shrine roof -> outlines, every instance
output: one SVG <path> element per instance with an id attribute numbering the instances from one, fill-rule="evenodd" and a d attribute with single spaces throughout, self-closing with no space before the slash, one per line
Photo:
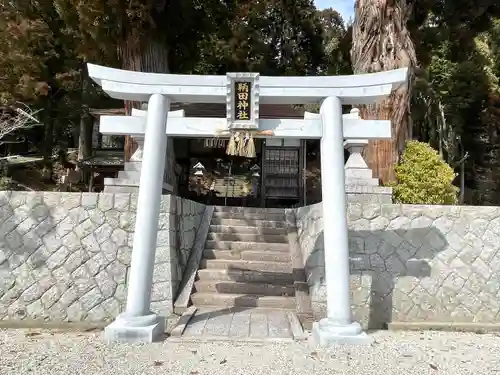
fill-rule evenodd
<path id="1" fill-rule="evenodd" d="M 81 164 L 85 167 L 90 167 L 94 166 L 98 167 L 105 166 L 114 166 L 118 167 L 123 166 L 124 162 L 124 151 L 115 149 L 95 149 L 92 156 L 88 158 L 81 161 Z"/>

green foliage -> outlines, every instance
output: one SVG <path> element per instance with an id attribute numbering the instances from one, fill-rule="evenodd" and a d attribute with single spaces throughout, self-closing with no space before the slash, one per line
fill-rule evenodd
<path id="1" fill-rule="evenodd" d="M 406 145 L 400 164 L 395 169 L 398 181 L 393 187 L 393 192 L 395 200 L 400 203 L 413 204 L 456 204 L 458 189 L 452 183 L 455 177 L 454 171 L 439 155 L 429 144 L 416 141 L 409 141 Z"/>
<path id="2" fill-rule="evenodd" d="M 17 102 L 27 103 L 31 108 L 41 110 L 40 119 L 44 126 L 29 133 L 15 134 L 20 137 L 27 137 L 30 142 L 36 143 L 36 151 L 42 151 L 48 162 L 53 146 L 59 146 L 63 148 L 74 147 L 75 143 L 73 136 L 79 126 L 82 108 L 106 105 L 110 100 L 102 100 L 104 95 L 92 84 L 87 76 L 85 67 L 86 57 L 81 52 L 83 38 L 78 29 L 68 28 L 60 14 L 55 1 L 51 0 L 29 1 L 14 0 L 0 2 L 0 105 L 7 105 Z M 94 53 L 103 64 L 111 60 L 114 53 L 107 55 Z M 110 46 L 109 51 L 117 50 Z"/>
<path id="3" fill-rule="evenodd" d="M 0 176 L 0 191 L 3 191 L 10 190 L 12 185 L 12 180 L 10 177 L 4 176 Z"/>
<path id="4" fill-rule="evenodd" d="M 447 0 L 440 2 L 431 0 L 428 7 L 418 9 L 419 14 L 426 13 L 428 19 L 432 18 L 432 22 L 424 22 L 418 30 L 411 33 L 418 47 L 420 67 L 413 89 L 411 111 L 414 138 L 431 144 L 449 164 L 456 167 L 463 163 L 463 196 L 466 203 L 480 205 L 500 205 L 500 196 L 498 188 L 500 184 L 500 134 L 497 130 L 500 126 L 500 91 L 498 86 L 500 75 L 500 24 L 498 19 L 500 8 L 498 1 L 490 0 L 481 0 L 480 12 L 473 11 L 468 2 Z"/>
<path id="5" fill-rule="evenodd" d="M 11 190 L 12 186 L 12 178 L 9 176 L 7 167 L 2 163 L 0 163 L 0 191 L 2 191 Z"/>
<path id="6" fill-rule="evenodd" d="M 297 0 L 283 1 L 265 0 L 257 2 L 249 2 L 245 0 L 237 0 L 226 3 L 231 4 L 224 12 L 220 8 L 207 10 L 211 15 L 210 19 L 216 20 L 217 27 L 204 35 L 199 44 L 201 52 L 199 60 L 194 69 L 196 73 L 224 74 L 231 71 L 247 71 L 258 72 L 264 75 L 317 75 L 324 60 L 323 29 L 323 23 L 317 14 L 316 9 L 310 0 Z"/>
<path id="7" fill-rule="evenodd" d="M 347 28 L 340 14 L 332 8 L 317 10 L 317 17 L 322 27 L 322 34 L 324 54 L 324 62 L 325 66 L 323 70 L 328 75 L 341 75 L 352 74 L 352 70 L 350 62 L 350 51 L 352 40 L 351 32 Z"/>
<path id="8" fill-rule="evenodd" d="M 48 26 L 43 20 L 32 12 L 29 6 L 23 8 L 21 13 L 15 1 L 11 3 L 3 2 L 0 6 L 0 104 L 9 104 L 15 100 L 31 100 L 40 95 L 47 95 L 48 89 L 46 79 L 47 63 L 57 54 L 53 44 L 53 39 Z"/>

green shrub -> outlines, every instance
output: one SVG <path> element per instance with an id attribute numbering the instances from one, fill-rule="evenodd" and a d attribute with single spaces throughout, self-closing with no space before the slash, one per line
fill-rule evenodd
<path id="1" fill-rule="evenodd" d="M 12 180 L 8 174 L 8 171 L 5 165 L 1 164 L 0 165 L 0 191 L 10 190 L 10 189 L 12 185 Z"/>
<path id="2" fill-rule="evenodd" d="M 4 176 L 0 176 L 0 191 L 10 190 L 12 183 L 12 179 L 9 177 Z"/>
<path id="3" fill-rule="evenodd" d="M 459 189 L 452 184 L 452 182 L 456 176 L 453 170 L 439 155 L 437 151 L 428 144 L 416 141 L 409 141 L 407 143 L 399 165 L 395 168 L 397 183 L 393 184 L 393 196 L 398 203 L 415 204 L 457 204 L 457 194 Z"/>

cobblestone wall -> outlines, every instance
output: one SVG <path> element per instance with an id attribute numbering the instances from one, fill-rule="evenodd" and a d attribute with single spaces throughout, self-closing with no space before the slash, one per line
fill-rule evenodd
<path id="1" fill-rule="evenodd" d="M 500 216 L 500 207 L 415 206 L 406 205 L 350 204 L 348 210 L 349 234 L 351 265 L 351 294 L 354 317 L 366 326 L 377 328 L 390 321 L 465 322 L 500 322 Z M 323 225 L 321 203 L 296 209 L 298 231 L 309 283 L 314 312 L 321 318 L 326 314 L 326 295 L 324 277 Z"/>
<path id="2" fill-rule="evenodd" d="M 128 194 L 58 193 L 52 192 L 0 192 L 0 319 L 32 319 L 58 321 L 96 321 L 111 320 L 123 309 L 126 296 L 126 284 L 134 233 L 137 196 Z M 153 310 L 162 314 L 169 314 L 172 310 L 172 300 L 182 276 L 204 209 L 203 205 L 173 196 L 162 196 L 153 290 L 152 294 Z"/>

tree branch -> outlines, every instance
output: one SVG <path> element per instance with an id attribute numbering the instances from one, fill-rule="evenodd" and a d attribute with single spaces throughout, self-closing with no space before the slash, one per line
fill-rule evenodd
<path id="1" fill-rule="evenodd" d="M 466 161 L 469 157 L 469 152 L 466 152 L 464 156 L 459 160 L 453 163 L 453 167 L 456 167 L 460 165 Z"/>
<path id="2" fill-rule="evenodd" d="M 12 106 L 0 107 L 0 141 L 8 135 L 20 129 L 28 129 L 33 127 L 42 125 L 42 123 L 35 117 L 39 110 L 34 110 L 22 103 L 17 103 L 19 106 Z"/>

